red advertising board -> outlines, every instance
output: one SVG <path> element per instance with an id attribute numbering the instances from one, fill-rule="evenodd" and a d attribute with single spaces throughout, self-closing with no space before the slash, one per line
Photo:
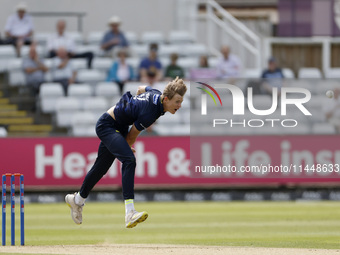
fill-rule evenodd
<path id="1" fill-rule="evenodd" d="M 246 137 L 216 137 L 204 138 L 176 137 L 140 137 L 135 144 L 137 165 L 135 182 L 136 186 L 151 187 L 202 187 L 202 185 L 217 186 L 256 184 L 274 184 L 317 182 L 340 182 L 339 173 L 333 172 L 332 174 L 316 173 L 311 174 L 303 172 L 299 174 L 275 173 L 275 175 L 265 175 L 261 176 L 252 173 L 214 175 L 198 175 L 194 173 L 196 164 L 202 165 L 203 160 L 216 164 L 222 164 L 228 161 L 233 165 L 248 165 L 261 163 L 265 165 L 269 159 L 271 165 L 290 164 L 302 165 L 309 164 L 340 164 L 340 136 L 300 136 L 282 137 L 278 136 Z M 1 162 L 0 169 L 1 174 L 8 172 L 12 173 L 17 172 L 25 174 L 25 188 L 42 188 L 47 187 L 52 188 L 79 187 L 83 179 L 95 160 L 99 143 L 99 138 L 89 138 L 59 137 L 57 138 L 8 138 L 0 139 Z M 98 187 L 116 187 L 121 185 L 120 163 L 116 160 L 105 177 L 98 183 Z M 209 154 L 202 155 L 202 151 Z M 190 154 L 192 158 L 190 166 Z M 242 154 L 238 154 L 240 149 Z"/>

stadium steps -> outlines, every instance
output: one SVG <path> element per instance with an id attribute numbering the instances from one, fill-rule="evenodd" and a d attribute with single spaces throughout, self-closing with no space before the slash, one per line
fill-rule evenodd
<path id="1" fill-rule="evenodd" d="M 16 117 L 23 117 L 27 116 L 27 112 L 25 111 L 11 110 L 13 111 L 0 111 L 0 118 Z"/>
<path id="2" fill-rule="evenodd" d="M 0 125 L 5 125 L 5 126 L 9 125 L 18 124 L 33 124 L 33 118 L 31 117 L 21 117 L 17 118 L 0 118 Z"/>
<path id="3" fill-rule="evenodd" d="M 40 125 L 34 124 L 36 125 L 10 125 L 8 126 L 8 130 L 9 136 L 13 137 L 14 136 L 49 136 L 49 135 L 52 130 L 53 129 L 51 125 Z"/>
<path id="4" fill-rule="evenodd" d="M 8 132 L 8 136 L 12 137 L 15 136 L 48 136 L 53 129 L 52 125 L 40 124 L 35 124 L 40 121 L 35 120 L 34 114 L 36 113 L 18 109 L 28 109 L 32 108 L 32 102 L 34 106 L 34 99 L 27 97 L 19 97 L 15 95 L 10 98 L 4 97 L 4 93 L 0 89 L 0 126 L 5 126 Z"/>
<path id="5" fill-rule="evenodd" d="M 8 102 L 10 102 L 8 98 L 4 98 L 0 97 L 0 105 L 5 105 L 10 103 Z"/>

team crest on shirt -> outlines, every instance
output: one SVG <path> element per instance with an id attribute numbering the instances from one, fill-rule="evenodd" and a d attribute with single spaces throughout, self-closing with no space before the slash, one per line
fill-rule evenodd
<path id="1" fill-rule="evenodd" d="M 160 95 L 159 94 L 155 94 L 153 97 L 153 102 L 156 106 L 157 104 L 157 102 Z"/>

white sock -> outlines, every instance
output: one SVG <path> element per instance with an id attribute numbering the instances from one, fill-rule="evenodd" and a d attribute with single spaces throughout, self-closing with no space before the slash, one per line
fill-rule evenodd
<path id="1" fill-rule="evenodd" d="M 85 204 L 85 200 L 87 199 L 81 197 L 79 192 L 77 192 L 77 194 L 75 196 L 75 203 L 78 205 L 83 206 Z"/>
<path id="2" fill-rule="evenodd" d="M 131 210 L 135 210 L 134 205 L 134 200 L 132 199 L 127 199 L 129 200 L 125 200 L 125 209 L 127 215 Z"/>

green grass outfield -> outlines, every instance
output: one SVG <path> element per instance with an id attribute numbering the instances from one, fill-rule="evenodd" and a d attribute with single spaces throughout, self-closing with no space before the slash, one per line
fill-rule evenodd
<path id="1" fill-rule="evenodd" d="M 58 245 L 103 244 L 170 244 L 236 246 L 308 248 L 340 249 L 340 202 L 165 202 L 137 203 L 135 209 L 149 211 L 149 218 L 145 222 L 132 229 L 124 229 L 124 203 L 102 203 L 88 202 L 84 208 L 83 219 L 83 224 L 78 226 L 71 220 L 69 208 L 64 204 L 27 204 L 25 209 L 26 245 Z M 18 208 L 17 209 L 16 234 L 17 246 L 20 242 Z M 10 244 L 10 214 L 7 213 L 7 244 Z"/>

